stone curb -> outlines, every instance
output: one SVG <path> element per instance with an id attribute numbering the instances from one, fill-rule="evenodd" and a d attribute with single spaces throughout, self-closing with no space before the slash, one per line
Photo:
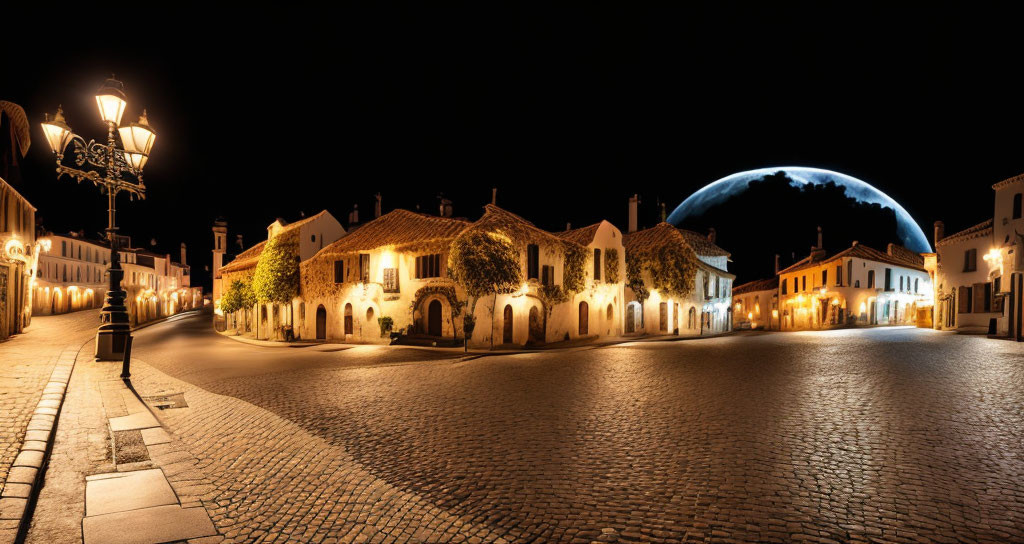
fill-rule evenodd
<path id="1" fill-rule="evenodd" d="M 81 347 L 73 348 L 64 348 L 61 353 L 28 424 L 23 444 L 13 464 L 0 497 L 0 544 L 13 544 L 22 540 L 27 532 L 30 522 L 31 504 L 38 493 L 52 447 L 56 428 L 68 383 Z"/>

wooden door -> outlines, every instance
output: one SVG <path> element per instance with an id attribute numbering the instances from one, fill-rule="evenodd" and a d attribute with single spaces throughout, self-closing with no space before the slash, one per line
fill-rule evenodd
<path id="1" fill-rule="evenodd" d="M 544 334 L 544 326 L 538 308 L 535 306 L 529 310 L 529 341 L 532 343 L 541 343 L 545 341 Z"/>
<path id="2" fill-rule="evenodd" d="M 513 311 L 511 305 L 506 305 L 503 314 L 503 330 L 502 343 L 509 344 L 513 342 Z"/>
<path id="3" fill-rule="evenodd" d="M 442 311 L 441 303 L 437 300 L 433 300 L 428 307 L 428 334 L 432 336 L 441 336 L 442 334 L 441 309 Z"/>
<path id="4" fill-rule="evenodd" d="M 586 336 L 589 332 L 589 307 L 586 301 L 579 303 L 579 336 Z"/>
<path id="5" fill-rule="evenodd" d="M 316 311 L 316 338 L 321 340 L 326 339 L 326 320 L 327 318 L 325 306 L 319 305 Z"/>
<path id="6" fill-rule="evenodd" d="M 345 307 L 344 316 L 344 334 L 348 335 L 353 334 L 353 326 L 352 305 L 348 302 Z"/>
<path id="7" fill-rule="evenodd" d="M 635 332 L 635 312 L 633 303 L 626 306 L 627 308 L 625 330 L 626 333 L 631 333 Z"/>

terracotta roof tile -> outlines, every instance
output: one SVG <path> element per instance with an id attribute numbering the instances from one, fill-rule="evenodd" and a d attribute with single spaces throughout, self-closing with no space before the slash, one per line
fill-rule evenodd
<path id="1" fill-rule="evenodd" d="M 595 224 L 588 226 L 556 233 L 556 235 L 564 239 L 569 240 L 584 246 L 589 245 L 593 240 L 601 224 L 602 223 L 595 223 Z"/>
<path id="2" fill-rule="evenodd" d="M 468 227 L 469 223 L 464 220 L 427 215 L 401 209 L 397 209 L 363 225 L 337 241 L 325 247 L 320 253 L 327 254 L 340 254 L 361 251 L 367 251 L 385 246 L 397 246 L 455 238 L 460 233 Z"/>
<path id="3" fill-rule="evenodd" d="M 777 275 L 775 277 L 748 282 L 738 286 L 734 287 L 732 292 L 733 296 L 739 295 L 751 292 L 773 290 L 777 290 L 779 285 L 779 279 Z"/>
<path id="4" fill-rule="evenodd" d="M 221 267 L 218 272 L 222 274 L 240 271 L 255 267 L 262 252 L 266 244 L 266 241 L 261 241 L 237 255 L 230 263 Z"/>
<path id="5" fill-rule="evenodd" d="M 943 238 L 936 243 L 936 247 L 942 246 L 975 238 L 991 235 L 993 231 L 993 218 Z"/>
<path id="6" fill-rule="evenodd" d="M 696 232 L 684 229 L 679 229 L 690 245 L 698 255 L 711 257 L 712 256 L 724 256 L 728 257 L 732 255 L 722 248 L 711 242 L 707 237 Z"/>
<path id="7" fill-rule="evenodd" d="M 919 260 L 904 254 L 891 255 L 874 249 L 862 244 L 856 244 L 834 255 L 812 260 L 808 257 L 781 271 L 780 274 L 792 272 L 817 266 L 840 258 L 849 257 L 860 258 L 924 271 L 923 264 L 923 255 Z M 908 251 L 901 246 L 895 246 Z"/>

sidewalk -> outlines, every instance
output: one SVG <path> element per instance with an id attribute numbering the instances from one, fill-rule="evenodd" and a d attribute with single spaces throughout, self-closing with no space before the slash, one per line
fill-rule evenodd
<path id="1" fill-rule="evenodd" d="M 120 362 L 94 362 L 90 353 L 81 353 L 75 366 L 58 426 L 44 486 L 39 494 L 26 542 L 106 544 L 184 541 L 191 543 L 213 544 L 221 540 L 199 496 L 210 488 L 203 475 L 195 469 L 196 461 L 173 435 L 166 431 L 152 409 L 139 398 L 128 382 L 119 378 Z M 170 397 L 149 399 L 154 404 L 169 411 L 187 407 L 183 399 Z"/>

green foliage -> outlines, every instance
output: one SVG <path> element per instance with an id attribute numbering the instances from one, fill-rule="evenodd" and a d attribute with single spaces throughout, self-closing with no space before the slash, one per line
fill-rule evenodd
<path id="1" fill-rule="evenodd" d="M 606 248 L 604 252 L 605 266 L 605 281 L 609 283 L 617 283 L 619 280 L 619 260 L 617 248 Z"/>
<path id="2" fill-rule="evenodd" d="M 516 290 L 523 281 L 518 252 L 510 241 L 500 234 L 478 230 L 468 230 L 459 235 L 453 243 L 448 260 L 448 267 L 454 280 L 463 285 L 469 295 L 475 297 L 493 293 L 507 293 Z"/>
<path id="3" fill-rule="evenodd" d="M 566 291 L 571 292 L 581 292 L 585 287 L 585 266 L 588 255 L 586 249 L 575 244 L 566 243 L 564 249 L 565 253 L 563 273 L 563 285 Z"/>
<path id="4" fill-rule="evenodd" d="M 240 310 L 252 307 L 256 302 L 254 293 L 249 285 L 239 280 L 234 280 L 222 296 L 220 305 L 221 310 L 226 314 L 233 313 Z"/>
<path id="5" fill-rule="evenodd" d="M 386 336 L 392 331 L 393 327 L 393 318 L 389 316 L 383 316 L 378 318 L 378 322 L 380 329 L 382 337 Z"/>
<path id="6" fill-rule="evenodd" d="M 645 285 L 642 274 L 644 261 L 641 254 L 634 252 L 626 252 L 626 268 L 627 286 L 633 290 L 636 297 L 641 304 L 649 297 L 649 292 Z"/>
<path id="7" fill-rule="evenodd" d="M 557 285 L 542 285 L 538 291 L 538 297 L 545 303 L 549 316 L 555 305 L 566 302 L 570 299 L 569 293 Z"/>
<path id="8" fill-rule="evenodd" d="M 252 289 L 259 303 L 288 303 L 297 295 L 299 287 L 299 269 L 298 242 L 296 233 L 290 232 L 269 239 L 259 259 L 252 280 Z"/>
<path id="9" fill-rule="evenodd" d="M 642 276 L 644 269 L 649 272 L 651 283 L 650 287 L 670 296 L 683 298 L 688 296 L 693 292 L 695 278 L 698 267 L 696 253 L 686 244 L 671 244 L 662 246 L 652 251 L 627 253 L 627 281 L 641 303 L 648 297 L 649 293 Z"/>

